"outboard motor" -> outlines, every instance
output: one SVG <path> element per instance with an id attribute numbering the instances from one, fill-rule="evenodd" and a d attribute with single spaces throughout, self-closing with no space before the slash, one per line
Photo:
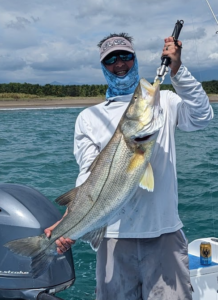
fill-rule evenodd
<path id="1" fill-rule="evenodd" d="M 57 255 L 47 270 L 42 275 L 37 278 L 32 277 L 30 264 L 32 259 L 12 253 L 8 248 L 3 246 L 6 242 L 16 239 L 29 237 L 42 234 L 45 229 L 61 219 L 61 214 L 55 206 L 44 196 L 35 189 L 23 185 L 13 184 L 0 184 L 0 299 L 36 299 L 40 300 L 59 299 L 54 294 L 69 287 L 74 283 L 75 277 L 73 259 L 71 250 L 69 250 L 62 255 Z"/>

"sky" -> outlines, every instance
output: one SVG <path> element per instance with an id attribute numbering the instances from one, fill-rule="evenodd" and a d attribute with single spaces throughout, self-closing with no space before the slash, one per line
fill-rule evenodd
<path id="1" fill-rule="evenodd" d="M 199 81 L 218 80 L 218 33 L 218 26 L 205 0 L 90 0 L 0 0 L 0 83 L 23 82 L 42 85 L 57 82 L 64 84 L 106 84 L 99 59 L 99 49 L 97 45 L 100 40 L 111 33 L 126 32 L 134 38 L 133 42 L 139 64 L 139 75 L 152 82 L 161 63 L 161 55 L 165 38 L 171 35 L 177 20 L 183 20 L 184 24 L 179 39 L 183 42 L 182 57 L 182 62 Z M 218 19 L 218 0 L 209 0 L 210 5 Z M 169 83 L 170 78 L 168 74 L 164 83 Z"/>

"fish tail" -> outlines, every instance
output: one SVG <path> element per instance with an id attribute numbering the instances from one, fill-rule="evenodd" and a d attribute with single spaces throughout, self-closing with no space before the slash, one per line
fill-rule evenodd
<path id="1" fill-rule="evenodd" d="M 44 250 L 36 256 L 32 258 L 31 266 L 31 270 L 33 275 L 33 278 L 36 278 L 42 275 L 49 267 L 53 260 L 55 256 L 53 255 L 47 255 Z"/>
<path id="2" fill-rule="evenodd" d="M 47 249 L 48 244 L 46 241 L 44 233 L 43 235 L 21 239 L 14 240 L 9 242 L 4 245 L 6 247 L 12 252 L 20 255 L 23 256 L 31 258 L 31 273 L 33 274 L 33 278 L 39 277 L 40 275 L 44 273 L 49 266 L 52 261 L 54 257 L 54 255 L 47 255 L 45 250 Z"/>

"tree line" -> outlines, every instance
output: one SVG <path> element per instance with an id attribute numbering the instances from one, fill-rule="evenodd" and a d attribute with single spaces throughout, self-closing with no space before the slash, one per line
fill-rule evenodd
<path id="1" fill-rule="evenodd" d="M 0 84 L 0 93 L 13 93 L 20 94 L 18 93 L 40 96 L 45 96 L 68 97 L 91 97 L 104 96 L 106 92 L 108 85 L 56 85 L 48 84 L 44 85 L 25 83 L 11 83 L 5 84 Z M 207 94 L 218 94 L 218 80 L 208 81 L 202 82 L 203 87 Z M 169 84 L 161 84 L 161 90 L 170 90 L 174 91 L 173 85 Z"/>
<path id="2" fill-rule="evenodd" d="M 19 93 L 40 96 L 46 96 L 67 97 L 95 97 L 99 96 L 104 95 L 107 89 L 107 85 L 56 85 L 48 84 L 44 85 L 25 83 L 10 83 L 6 84 L 0 84 L 0 93 L 12 93 L 21 94 Z"/>

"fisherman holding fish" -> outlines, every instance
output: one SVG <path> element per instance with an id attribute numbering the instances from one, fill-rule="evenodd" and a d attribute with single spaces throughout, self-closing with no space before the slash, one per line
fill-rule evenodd
<path id="1" fill-rule="evenodd" d="M 175 127 L 188 132 L 205 128 L 213 117 L 213 112 L 206 94 L 201 85 L 181 62 L 182 41 L 175 43 L 172 37 L 166 38 L 162 54 L 171 58 L 171 81 L 176 93 L 167 90 L 159 92 L 159 83 L 151 85 L 145 80 L 139 80 L 137 57 L 132 43 L 132 39 L 127 33 L 112 34 L 102 40 L 98 45 L 100 49 L 100 60 L 103 73 L 108 83 L 105 102 L 83 110 L 78 116 L 75 127 L 74 146 L 74 154 L 80 169 L 76 184 L 77 188 L 58 198 L 58 204 L 69 206 L 62 220 L 44 231 L 51 240 L 53 235 L 55 249 L 60 254 L 68 250 L 78 237 L 91 243 L 92 248 L 97 250 L 96 279 L 97 283 L 96 300 L 147 300 L 192 299 L 192 290 L 189 274 L 187 240 L 182 229 L 183 225 L 178 214 L 178 197 L 175 144 Z M 21 243 L 10 242 L 5 246 L 17 253 L 46 261 L 43 254 L 32 255 L 35 250 L 28 254 L 32 238 L 28 239 L 27 247 L 20 248 Z M 73 232 L 70 237 L 66 234 L 62 237 L 58 236 L 56 228 L 60 228 L 60 232 L 67 232 L 70 222 L 74 222 L 78 230 Z M 39 240 L 39 244 L 50 254 L 51 249 Z M 124 198 L 128 201 L 121 205 L 116 204 Z M 38 273 L 38 261 L 36 260 L 34 272 Z M 95 227 L 97 223 L 103 225 L 100 229 Z M 95 212 L 89 220 L 90 211 Z M 87 199 L 82 198 L 87 193 Z"/>
<path id="2" fill-rule="evenodd" d="M 186 132 L 204 129 L 213 117 L 213 112 L 206 94 L 201 85 L 181 62 L 182 42 L 174 43 L 173 37 L 167 37 L 165 42 L 162 54 L 171 57 L 171 82 L 177 94 L 167 90 L 160 92 L 160 104 L 163 110 L 164 123 L 159 132 L 150 162 L 154 172 L 154 191 L 150 192 L 139 187 L 133 197 L 110 222 L 104 237 L 97 252 L 97 265 L 96 269 L 97 291 L 96 299 L 103 300 L 169 299 L 192 299 L 192 290 L 189 275 L 187 240 L 182 229 L 183 225 L 178 214 L 178 196 L 176 166 L 175 139 L 174 135 L 176 127 Z M 81 185 L 91 173 L 87 169 L 109 141 L 129 102 L 139 81 L 137 56 L 133 48 L 132 39 L 128 34 L 111 34 L 99 43 L 101 67 L 108 84 L 106 95 L 106 103 L 84 110 L 78 117 L 75 128 L 75 140 L 74 151 L 75 157 L 80 167 L 80 173 L 77 179 L 77 186 Z M 62 253 L 69 249 L 73 241 L 62 238 L 56 241 L 58 248 L 58 253 Z M 45 230 L 47 237 L 52 233 L 53 227 Z"/>

